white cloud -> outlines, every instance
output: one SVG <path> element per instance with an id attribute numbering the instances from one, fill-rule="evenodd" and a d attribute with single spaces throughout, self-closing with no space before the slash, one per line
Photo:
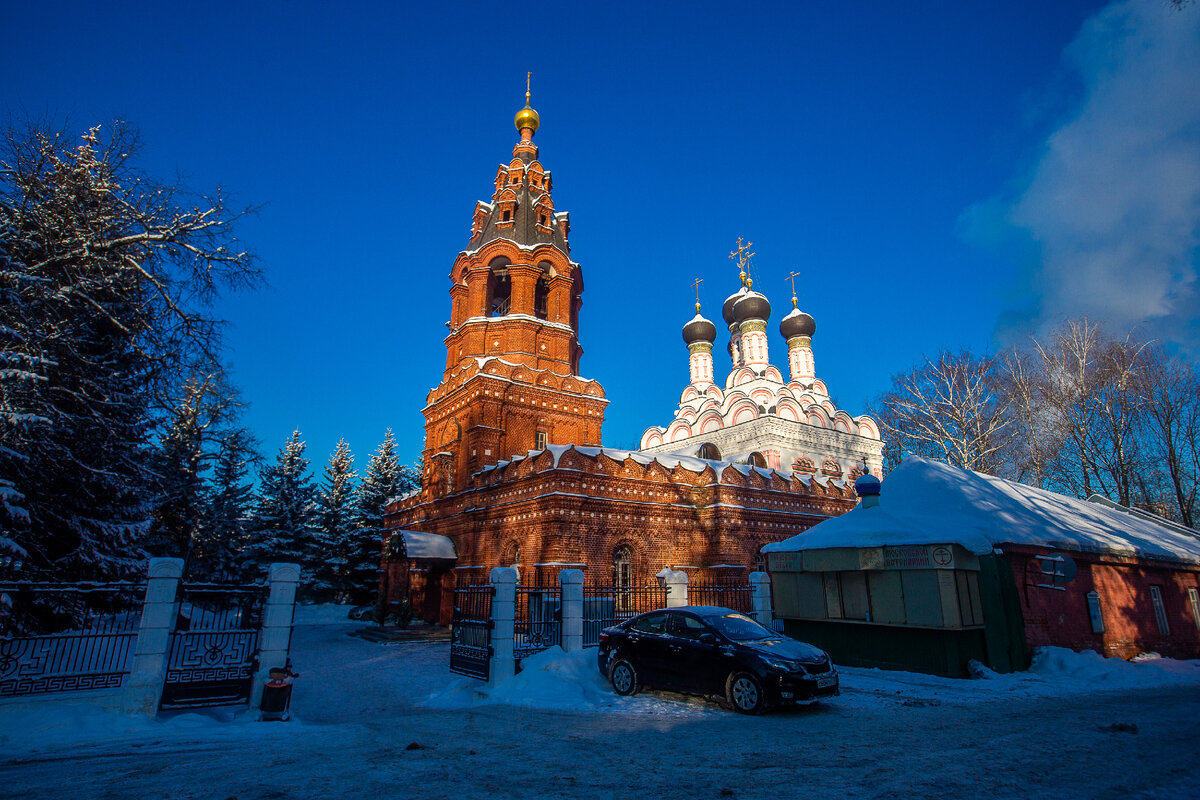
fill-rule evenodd
<path id="1" fill-rule="evenodd" d="M 1196 280 L 1200 237 L 1200 6 L 1178 10 L 1161 0 L 1134 0 L 1112 4 L 1087 21 L 1076 39 L 1065 51 L 1065 60 L 1083 82 L 1084 95 L 1076 114 L 1048 137 L 1029 184 L 1015 200 L 1000 201 L 1007 223 L 1026 232 L 1039 249 L 1028 323 L 1035 328 L 1064 316 L 1088 315 L 1117 331 L 1138 325 L 1180 341 L 1192 338 L 1200 321 Z M 963 215 L 969 228 L 998 203 L 992 198 Z"/>

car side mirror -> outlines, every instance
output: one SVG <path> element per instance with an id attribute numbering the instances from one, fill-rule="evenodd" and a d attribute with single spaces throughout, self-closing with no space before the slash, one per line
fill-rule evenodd
<path id="1" fill-rule="evenodd" d="M 701 644 L 715 645 L 718 643 L 718 639 L 716 635 L 712 633 L 702 633 L 698 640 Z"/>

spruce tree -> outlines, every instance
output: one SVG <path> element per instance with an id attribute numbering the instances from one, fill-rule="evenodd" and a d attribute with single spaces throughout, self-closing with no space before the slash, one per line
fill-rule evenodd
<path id="1" fill-rule="evenodd" d="M 417 481 L 411 469 L 401 465 L 396 455 L 393 434 L 389 427 L 383 441 L 371 458 L 356 497 L 357 518 L 348 558 L 347 575 L 354 602 L 368 602 L 377 590 L 378 583 L 377 572 L 382 560 L 383 510 L 386 503 L 398 494 L 416 487 Z"/>
<path id="2" fill-rule="evenodd" d="M 206 493 L 206 509 L 192 555 L 189 573 L 195 576 L 221 582 L 232 582 L 258 578 L 247 568 L 245 552 L 249 544 L 254 499 L 252 485 L 248 478 L 250 465 L 259 460 L 257 441 L 244 429 L 229 430 L 220 441 Z"/>
<path id="3" fill-rule="evenodd" d="M 347 569 L 353 544 L 355 513 L 354 505 L 357 474 L 353 467 L 354 460 L 349 445 L 341 438 L 325 469 L 324 483 L 318 494 L 321 543 L 326 549 L 316 570 L 314 591 L 342 598 L 350 594 L 347 582 Z"/>
<path id="4" fill-rule="evenodd" d="M 287 562 L 299 564 L 303 570 L 302 581 L 306 585 L 311 582 L 314 565 L 321 554 L 318 540 L 316 491 L 308 471 L 309 461 L 305 456 L 306 445 L 296 429 L 281 449 L 275 463 L 263 469 L 260 475 L 260 487 L 253 526 L 252 540 L 246 550 L 246 558 L 261 569 L 272 562 Z"/>

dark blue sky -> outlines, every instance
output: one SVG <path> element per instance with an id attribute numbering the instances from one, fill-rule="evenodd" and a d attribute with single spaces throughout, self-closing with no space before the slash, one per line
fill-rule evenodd
<path id="1" fill-rule="evenodd" d="M 713 319 L 738 280 L 727 255 L 739 235 L 756 242 L 755 285 L 773 301 L 772 361 L 787 368 L 776 322 L 790 307 L 787 273 L 801 272 L 800 305 L 817 319 L 816 371 L 852 415 L 887 386 L 890 375 L 943 348 L 988 350 L 1066 313 L 1088 312 L 1118 327 L 1145 320 L 1186 341 L 1197 317 L 1193 293 L 1200 186 L 1187 169 L 1200 163 L 1200 107 L 1183 87 L 1200 85 L 1200 7 L 1176 12 L 1159 0 L 1112 5 L 1091 2 L 791 3 L 742 7 L 729 3 L 571 4 L 233 3 L 7 3 L 0 38 L 0 94 L 12 114 L 68 118 L 75 130 L 118 117 L 141 128 L 146 170 L 169 177 L 179 170 L 195 188 L 227 187 L 240 202 L 265 206 L 241 231 L 266 268 L 270 289 L 222 300 L 235 379 L 252 405 L 247 419 L 272 455 L 295 426 L 303 430 L 317 469 L 344 435 L 361 465 L 391 425 L 406 461 L 420 453 L 425 393 L 441 379 L 450 264 L 467 242 L 474 202 L 489 197 L 496 166 L 510 157 L 526 71 L 532 69 L 542 162 L 554 172 L 556 208 L 572 212 L 572 255 L 585 271 L 582 373 L 607 387 L 606 445 L 633 447 L 646 426 L 669 422 L 688 370 L 679 328 L 692 315 L 692 279 L 701 276 L 704 312 Z M 1147 277 L 1142 306 L 1091 295 L 1084 306 L 1071 287 L 1102 237 L 1113 254 L 1135 246 L 1167 265 Z M 1140 198 L 1136 208 L 1076 208 L 1078 217 L 1126 220 L 1157 211 L 1163 223 L 1091 236 L 1053 198 L 1103 195 L 1088 186 L 1100 174 L 1113 197 Z M 1178 154 L 1173 190 L 1133 185 L 1167 144 Z M 1103 261 L 1108 271 L 1083 280 L 1103 287 L 1140 266 Z M 1124 145 L 1130 127 L 1142 129 L 1141 145 Z"/>

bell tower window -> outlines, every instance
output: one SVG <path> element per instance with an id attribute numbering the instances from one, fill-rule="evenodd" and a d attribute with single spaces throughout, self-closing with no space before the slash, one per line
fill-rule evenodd
<path id="1" fill-rule="evenodd" d="M 549 283 L 545 276 L 538 278 L 535 288 L 534 305 L 535 316 L 539 319 L 548 319 Z"/>
<path id="2" fill-rule="evenodd" d="M 509 261 L 500 257 L 492 263 L 488 279 L 488 291 L 489 295 L 488 310 L 489 316 L 504 316 L 510 313 L 511 303 L 511 280 L 507 269 Z"/>

